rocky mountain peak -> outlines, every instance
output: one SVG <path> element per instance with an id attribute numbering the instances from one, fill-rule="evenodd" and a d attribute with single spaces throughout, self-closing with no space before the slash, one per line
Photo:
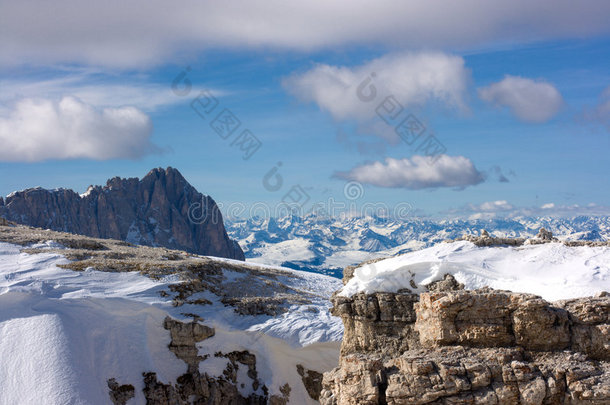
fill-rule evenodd
<path id="1" fill-rule="evenodd" d="M 133 243 L 151 246 L 162 246 L 199 254 L 244 260 L 244 255 L 238 244 L 227 236 L 220 211 L 212 198 L 198 192 L 182 175 L 176 168 L 154 168 L 143 179 L 114 177 L 108 180 L 105 186 L 90 186 L 86 192 L 80 195 L 74 191 L 65 189 L 47 190 L 40 188 L 30 189 L 10 194 L 0 206 L 0 215 L 15 222 L 33 226 L 103 238 L 121 239 Z"/>

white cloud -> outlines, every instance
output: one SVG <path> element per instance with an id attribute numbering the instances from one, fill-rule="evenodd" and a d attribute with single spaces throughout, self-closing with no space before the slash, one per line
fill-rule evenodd
<path id="1" fill-rule="evenodd" d="M 158 150 L 150 141 L 152 124 L 148 116 L 137 108 L 131 107 L 97 109 L 73 97 L 64 97 L 60 101 L 26 98 L 16 103 L 13 109 L 0 117 L 0 161 L 19 161 L 32 162 L 50 159 L 73 159 L 82 158 L 100 160 L 119 158 L 138 158 Z"/>
<path id="2" fill-rule="evenodd" d="M 78 71 L 74 72 L 58 72 L 56 77 L 43 80 L 30 79 L 10 80 L 0 80 L 0 88 L 4 89 L 0 95 L 0 103 L 5 105 L 24 98 L 36 98 L 59 99 L 64 96 L 73 96 L 92 106 L 101 107 L 136 106 L 145 111 L 153 111 L 161 107 L 183 102 L 185 97 L 180 97 L 172 92 L 170 84 L 146 83 L 145 78 L 129 76 L 128 80 L 119 82 L 111 75 L 104 75 L 97 72 Z M 211 90 L 213 94 L 217 96 L 225 94 L 217 90 Z M 200 90 L 192 88 L 190 94 L 198 94 Z"/>
<path id="3" fill-rule="evenodd" d="M 557 89 L 550 83 L 543 81 L 508 75 L 499 82 L 493 83 L 489 86 L 478 89 L 479 97 L 485 101 L 494 105 L 508 107 L 516 117 L 525 122 L 529 122 L 538 123 L 547 121 L 557 114 L 563 104 L 563 98 Z"/>
<path id="4" fill-rule="evenodd" d="M 496 200 L 498 201 L 485 202 L 477 206 L 472 206 L 473 211 L 497 212 L 495 211 L 505 211 L 514 209 L 514 206 L 510 204 L 505 200 Z"/>
<path id="5" fill-rule="evenodd" d="M 410 159 L 406 158 L 402 159 L 386 158 L 384 162 L 374 162 L 355 167 L 348 172 L 338 172 L 336 176 L 345 179 L 381 187 L 396 188 L 404 188 L 416 190 L 428 188 L 448 187 L 461 188 L 478 184 L 484 181 L 484 175 L 477 170 L 473 163 L 467 157 L 441 155 L 432 165 L 428 157 L 422 156 L 414 156 Z"/>
<path id="6" fill-rule="evenodd" d="M 437 0 L 418 2 L 379 0 L 373 4 L 363 0 L 309 0 L 305 1 L 261 0 L 234 1 L 188 0 L 171 5 L 159 0 L 138 0 L 126 2 L 85 2 L 78 0 L 59 0 L 51 2 L 40 0 L 7 2 L 2 5 L 2 23 L 0 27 L 0 64 L 75 63 L 141 68 L 149 64 L 164 63 L 175 58 L 206 49 L 231 47 L 268 48 L 303 50 L 329 49 L 349 45 L 381 46 L 387 49 L 471 48 L 498 43 L 520 43 L 561 38 L 594 36 L 610 32 L 607 17 L 610 13 L 610 3 L 603 0 L 574 1 L 570 0 L 505 0 L 501 1 L 471 0 L 452 2 Z"/>
<path id="7" fill-rule="evenodd" d="M 416 105 L 420 106 L 431 100 L 440 101 L 448 106 L 466 110 L 465 96 L 469 75 L 462 58 L 438 52 L 421 52 L 417 53 L 390 54 L 359 66 L 354 67 L 332 66 L 321 64 L 304 73 L 292 75 L 283 81 L 284 88 L 302 101 L 315 103 L 323 110 L 328 111 L 336 120 L 355 119 L 362 121 L 373 118 L 376 114 L 375 109 L 388 96 L 394 96 L 405 107 Z M 359 94 L 358 87 L 368 79 L 361 88 Z M 363 94 L 364 98 L 358 95 Z"/>
<path id="8" fill-rule="evenodd" d="M 540 208 L 544 210 L 547 209 L 551 209 L 555 208 L 555 204 L 553 203 L 545 203 L 547 204 L 543 204 Z"/>

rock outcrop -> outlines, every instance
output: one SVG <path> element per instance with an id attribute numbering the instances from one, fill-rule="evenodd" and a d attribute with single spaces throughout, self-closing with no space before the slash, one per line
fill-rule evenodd
<path id="1" fill-rule="evenodd" d="M 552 235 L 552 233 L 544 228 L 540 228 L 538 234 L 532 238 L 522 238 L 500 237 L 491 236 L 486 230 L 481 230 L 480 235 L 475 235 L 467 234 L 454 240 L 449 240 L 450 242 L 455 241 L 468 241 L 480 247 L 501 246 L 513 246 L 536 245 L 554 242 L 559 243 L 563 243 L 564 245 L 573 247 L 582 246 L 598 247 L 599 246 L 610 246 L 610 241 L 575 240 L 567 240 L 561 241 Z"/>
<path id="2" fill-rule="evenodd" d="M 154 169 L 140 180 L 136 178 L 123 179 L 118 177 L 110 179 L 105 186 L 92 186 L 82 195 L 67 189 L 46 190 L 41 188 L 29 189 L 13 193 L 4 199 L 0 199 L 0 216 L 10 221 L 37 227 L 101 238 L 125 240 L 132 243 L 153 246 L 161 246 L 198 254 L 244 260 L 243 252 L 237 243 L 229 238 L 225 229 L 221 213 L 213 199 L 200 193 L 186 181 L 179 171 L 170 167 L 166 169 Z"/>
<path id="3" fill-rule="evenodd" d="M 345 330 L 339 367 L 324 374 L 320 403 L 328 405 L 361 404 L 610 404 L 610 295 L 601 293 L 600 296 L 549 303 L 534 295 L 484 289 L 466 291 L 448 277 L 431 291 L 422 294 L 394 293 L 357 294 L 351 297 L 334 296 L 332 312 L 343 319 Z"/>
<path id="4" fill-rule="evenodd" d="M 111 402 L 115 405 L 124 405 L 131 399 L 135 397 L 135 389 L 133 385 L 129 384 L 121 385 L 113 378 L 110 378 L 107 382 Z"/>
<path id="5" fill-rule="evenodd" d="M 169 405 L 208 404 L 214 405 L 235 404 L 244 404 L 261 405 L 265 404 L 286 405 L 289 400 L 291 388 L 287 383 L 280 388 L 280 394 L 269 395 L 269 390 L 258 377 L 256 366 L 256 356 L 246 351 L 236 351 L 227 353 L 215 352 L 213 357 L 226 359 L 226 367 L 221 376 L 213 377 L 206 373 L 206 361 L 210 355 L 203 357 L 198 355 L 197 343 L 214 336 L 215 330 L 196 321 L 186 323 L 167 317 L 163 326 L 170 331 L 171 341 L 168 347 L 177 357 L 185 362 L 188 366 L 187 372 L 178 377 L 175 384 L 160 382 L 156 373 L 152 372 L 143 372 L 143 393 L 147 404 L 154 405 Z M 119 385 L 114 379 L 110 379 L 108 383 L 110 400 L 115 404 L 125 404 L 127 400 L 134 396 L 134 389 L 132 385 Z M 238 374 L 239 369 L 244 368 L 247 377 L 251 382 L 251 393 L 245 396 L 239 388 L 245 389 L 244 383 L 239 381 Z"/>
<path id="6" fill-rule="evenodd" d="M 322 384 L 323 374 L 316 371 L 307 369 L 303 365 L 299 364 L 297 366 L 297 371 L 300 376 L 308 394 L 311 398 L 315 400 L 319 400 L 320 395 L 322 388 Z"/>

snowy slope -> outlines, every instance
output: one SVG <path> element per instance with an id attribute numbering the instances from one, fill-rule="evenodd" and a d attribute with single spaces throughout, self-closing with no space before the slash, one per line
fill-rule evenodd
<path id="1" fill-rule="evenodd" d="M 297 362 L 312 370 L 324 371 L 334 367 L 338 360 L 338 343 L 342 336 L 342 322 L 328 314 L 328 297 L 342 285 L 338 280 L 325 276 L 288 270 L 298 277 L 285 277 L 282 281 L 294 288 L 316 297 L 307 305 L 293 305 L 288 312 L 277 316 L 241 316 L 218 301 L 218 297 L 207 291 L 201 296 L 212 301 L 211 305 L 186 305 L 174 307 L 170 298 L 163 298 L 159 293 L 178 281 L 174 274 L 155 281 L 136 272 L 121 273 L 97 271 L 90 269 L 80 272 L 56 267 L 68 261 L 59 254 L 42 253 L 32 255 L 20 252 L 20 247 L 0 242 L 0 404 L 104 404 L 109 402 L 106 381 L 110 378 L 134 384 L 137 396 L 130 404 L 144 404 L 142 372 L 155 371 L 160 381 L 173 382 L 187 370 L 186 364 L 167 349 L 170 339 L 169 332 L 162 327 L 165 316 L 191 321 L 182 314 L 193 313 L 203 318 L 206 325 L 216 328 L 216 335 L 202 342 L 199 348 L 200 355 L 211 354 L 211 358 L 200 363 L 201 370 L 211 375 L 221 375 L 227 363 L 227 358 L 215 358 L 212 353 L 247 350 L 256 355 L 259 377 L 275 394 L 283 383 L 289 383 L 292 388 L 291 399 L 299 403 L 314 403 L 307 395 L 296 371 Z M 233 282 L 244 274 L 223 269 L 225 281 Z M 242 394 L 248 395 L 252 388 L 243 372 Z"/>
<path id="2" fill-rule="evenodd" d="M 568 247 L 561 243 L 550 243 L 538 245 L 525 245 L 521 247 L 478 247 L 470 242 L 462 242 L 442 243 L 419 251 L 413 252 L 359 267 L 355 269 L 354 276 L 341 291 L 339 295 L 350 296 L 359 292 L 373 293 L 378 291 L 395 292 L 403 288 L 420 292 L 424 290 L 423 286 L 439 279 L 446 273 L 451 274 L 469 290 L 486 286 L 493 288 L 540 295 L 549 301 L 593 295 L 601 291 L 610 291 L 610 247 Z"/>

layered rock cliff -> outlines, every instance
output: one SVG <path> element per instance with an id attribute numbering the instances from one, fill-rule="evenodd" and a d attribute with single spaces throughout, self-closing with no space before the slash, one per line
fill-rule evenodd
<path id="1" fill-rule="evenodd" d="M 170 167 L 166 169 L 153 169 L 143 179 L 131 178 L 125 179 L 117 177 L 110 179 L 105 186 L 91 186 L 84 195 L 65 189 L 48 190 L 36 188 L 13 193 L 4 199 L 0 198 L 0 216 L 15 222 L 32 226 L 102 238 L 119 239 L 142 245 L 167 247 L 198 254 L 244 260 L 243 252 L 237 243 L 229 238 L 224 227 L 222 215 L 213 199 L 200 193 L 185 180 L 178 170 Z"/>
<path id="2" fill-rule="evenodd" d="M 488 289 L 465 291 L 449 275 L 444 281 L 432 287 L 430 292 L 420 294 L 400 293 L 357 294 L 351 297 L 334 296 L 332 313 L 342 318 L 345 328 L 339 366 L 324 375 L 320 398 L 323 405 L 360 404 L 610 404 L 610 297 L 606 292 L 594 297 L 548 303 L 538 296 Z"/>

